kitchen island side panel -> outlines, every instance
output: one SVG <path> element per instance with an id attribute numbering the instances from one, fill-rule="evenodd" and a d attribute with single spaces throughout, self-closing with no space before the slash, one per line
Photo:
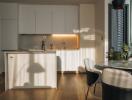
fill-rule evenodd
<path id="1" fill-rule="evenodd" d="M 54 53 L 21 53 L 17 52 L 19 53 L 5 53 L 6 61 L 5 68 L 6 66 L 6 89 L 19 88 L 43 88 L 48 87 L 55 88 L 57 87 L 56 82 L 57 82 L 56 61 L 56 54 Z"/>

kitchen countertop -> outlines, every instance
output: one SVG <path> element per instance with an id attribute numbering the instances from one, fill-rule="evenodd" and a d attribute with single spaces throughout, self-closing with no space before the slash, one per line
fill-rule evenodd
<path id="1" fill-rule="evenodd" d="M 30 49 L 32 50 L 1 50 L 5 53 L 56 53 L 56 51 L 52 50 L 48 51 L 50 50 L 47 51 L 41 50 Z"/>

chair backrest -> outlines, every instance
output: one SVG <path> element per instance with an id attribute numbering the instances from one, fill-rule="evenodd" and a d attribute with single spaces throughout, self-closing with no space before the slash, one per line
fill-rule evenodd
<path id="1" fill-rule="evenodd" d="M 96 83 L 99 77 L 99 74 L 95 72 L 91 71 L 86 71 L 87 80 L 87 84 L 90 86 L 91 86 Z"/>
<path id="2" fill-rule="evenodd" d="M 106 68 L 103 70 L 102 80 L 104 84 L 105 83 L 116 87 L 124 88 L 128 88 L 132 89 L 132 77 L 131 73 L 129 73 L 125 71 L 116 69 Z"/>
<path id="3" fill-rule="evenodd" d="M 88 58 L 85 58 L 84 61 L 84 63 L 86 70 L 92 71 L 94 66 L 94 62 Z"/>

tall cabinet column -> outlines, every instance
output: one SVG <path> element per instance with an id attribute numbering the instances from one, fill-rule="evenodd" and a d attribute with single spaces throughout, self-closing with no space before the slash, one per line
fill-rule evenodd
<path id="1" fill-rule="evenodd" d="M 18 17 L 17 13 L 18 11 L 17 7 L 18 9 L 18 4 L 16 3 L 0 3 L 0 39 L 1 37 L 0 42 L 0 73 L 3 72 L 4 72 L 4 57 L 2 51 L 3 50 L 16 50 L 17 48 L 17 25 L 18 27 L 17 23 Z"/>
<path id="2" fill-rule="evenodd" d="M 0 51 L 1 49 L 1 44 L 2 40 L 1 42 L 2 37 L 1 39 L 2 34 L 1 36 L 2 32 L 1 25 L 1 15 L 0 18 Z"/>

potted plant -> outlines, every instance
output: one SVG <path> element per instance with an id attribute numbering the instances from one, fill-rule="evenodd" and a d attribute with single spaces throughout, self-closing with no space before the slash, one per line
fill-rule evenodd
<path id="1" fill-rule="evenodd" d="M 108 55 L 108 59 L 111 60 L 128 60 L 128 55 L 129 49 L 128 45 L 124 43 L 122 47 L 122 51 L 115 51 L 113 47 L 111 48 L 110 49 Z"/>
<path id="2" fill-rule="evenodd" d="M 121 54 L 121 52 L 117 51 L 115 51 L 113 47 L 111 48 L 110 49 L 108 55 L 108 59 L 111 60 L 121 60 L 122 59 Z"/>
<path id="3" fill-rule="evenodd" d="M 128 60 L 128 55 L 129 49 L 128 45 L 124 43 L 122 49 L 121 57 L 125 60 Z"/>

